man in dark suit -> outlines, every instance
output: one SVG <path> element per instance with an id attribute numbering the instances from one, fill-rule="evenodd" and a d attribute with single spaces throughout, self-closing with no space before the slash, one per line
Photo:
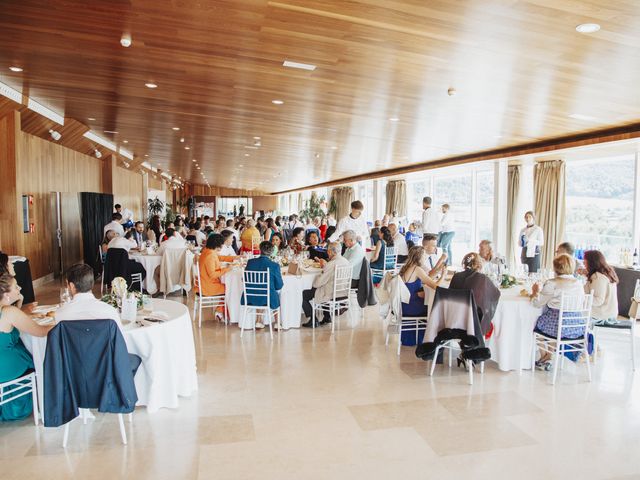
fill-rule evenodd
<path id="1" fill-rule="evenodd" d="M 268 241 L 264 241 L 259 244 L 260 253 L 260 257 L 251 259 L 247 262 L 246 271 L 269 271 L 269 285 L 270 291 L 269 293 L 270 307 L 273 310 L 280 308 L 280 298 L 278 293 L 283 287 L 283 281 L 280 266 L 270 258 L 273 253 L 274 246 Z M 262 297 L 253 297 L 249 295 L 248 304 L 256 306 L 266 306 L 267 302 L 266 298 Z M 275 328 L 279 328 L 279 318 Z M 244 298 L 242 298 L 242 304 L 244 304 Z"/>
<path id="2" fill-rule="evenodd" d="M 147 233 L 146 235 L 144 223 L 140 221 L 135 223 L 135 228 L 129 231 L 125 236 L 125 238 L 134 240 L 139 245 L 140 245 L 148 240 Z"/>

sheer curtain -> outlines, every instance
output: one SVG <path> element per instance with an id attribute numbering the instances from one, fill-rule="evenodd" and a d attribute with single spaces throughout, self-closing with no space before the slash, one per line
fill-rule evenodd
<path id="1" fill-rule="evenodd" d="M 564 234 L 565 220 L 565 162 L 561 160 L 537 162 L 534 168 L 535 211 L 537 218 L 537 223 L 543 230 L 545 244 L 542 248 L 541 266 L 545 268 L 551 268 L 556 245 L 561 242 Z"/>
<path id="2" fill-rule="evenodd" d="M 349 186 L 344 187 L 339 187 L 335 188 L 331 191 L 330 208 L 335 205 L 335 211 L 334 213 L 337 221 L 350 213 L 350 205 L 354 200 L 355 195 L 353 187 Z"/>
<path id="3" fill-rule="evenodd" d="M 520 165 L 510 165 L 508 168 L 507 203 L 507 262 L 511 265 L 517 265 L 519 262 L 519 253 L 517 248 L 518 224 L 519 221 L 517 217 L 518 213 L 518 198 L 520 187 Z"/>
<path id="4" fill-rule="evenodd" d="M 396 211 L 399 217 L 403 217 L 407 215 L 407 207 L 406 184 L 405 180 L 396 180 L 392 181 L 388 181 L 386 187 L 386 206 L 385 213 L 390 214 L 394 211 Z"/>

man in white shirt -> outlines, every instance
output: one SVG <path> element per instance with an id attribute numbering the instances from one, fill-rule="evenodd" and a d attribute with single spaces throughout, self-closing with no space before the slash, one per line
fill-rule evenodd
<path id="1" fill-rule="evenodd" d="M 125 249 L 128 253 L 130 249 L 138 247 L 138 244 L 132 239 L 128 239 L 124 237 L 117 236 L 112 239 L 109 243 L 107 247 L 108 249 L 117 248 Z"/>
<path id="2" fill-rule="evenodd" d="M 122 215 L 121 224 L 125 225 L 126 224 L 133 223 L 133 214 L 131 210 L 124 208 L 124 210 L 120 204 L 116 204 L 114 207 L 116 211 L 116 213 L 120 213 Z"/>
<path id="3" fill-rule="evenodd" d="M 294 214 L 293 214 L 289 216 L 289 220 L 286 224 L 286 228 L 292 230 L 299 227 L 304 228 L 304 225 L 298 219 L 298 215 Z"/>
<path id="4" fill-rule="evenodd" d="M 439 276 L 446 264 L 447 255 L 437 248 L 437 236 L 433 234 L 426 234 L 423 238 L 422 245 L 425 252 L 422 268 L 433 278 Z"/>
<path id="5" fill-rule="evenodd" d="M 362 246 L 366 248 L 370 242 L 369 233 L 369 229 L 363 214 L 364 207 L 361 201 L 357 200 L 351 203 L 351 213 L 341 219 L 338 223 L 335 231 L 331 236 L 328 241 L 333 242 L 337 241 L 340 236 L 347 230 L 352 230 L 356 233 L 357 241 L 361 243 Z"/>
<path id="6" fill-rule="evenodd" d="M 112 221 L 104 226 L 103 231 L 103 238 L 109 230 L 115 231 L 119 236 L 124 237 L 125 235 L 124 229 L 121 223 L 122 217 L 120 213 L 117 212 L 112 214 Z"/>
<path id="7" fill-rule="evenodd" d="M 447 255 L 447 265 L 451 265 L 452 257 L 452 248 L 451 250 L 452 240 L 455 235 L 454 226 L 454 219 L 450 212 L 450 205 L 445 203 L 442 206 L 441 228 L 438 239 L 438 245 Z"/>
<path id="8" fill-rule="evenodd" d="M 422 219 L 423 235 L 430 234 L 437 236 L 441 230 L 439 214 L 432 207 L 432 198 L 426 195 L 423 199 L 423 212 Z"/>
<path id="9" fill-rule="evenodd" d="M 354 289 L 358 288 L 359 281 L 362 264 L 365 254 L 363 247 L 356 241 L 356 234 L 353 230 L 348 230 L 343 233 L 343 242 L 346 249 L 344 252 L 343 257 L 348 260 L 349 264 L 353 267 L 351 288 Z"/>
<path id="10" fill-rule="evenodd" d="M 83 264 L 75 264 L 66 271 L 65 275 L 67 287 L 71 295 L 71 302 L 61 305 L 56 312 L 55 317 L 57 322 L 63 321 L 86 320 L 114 320 L 119 328 L 122 332 L 122 325 L 118 311 L 110 305 L 97 299 L 92 293 L 92 289 L 94 285 L 94 271 L 89 265 Z M 129 359 L 132 371 L 134 375 L 141 363 L 141 358 L 137 355 L 133 354 L 129 354 Z"/>
<path id="11" fill-rule="evenodd" d="M 400 234 L 398 231 L 397 225 L 394 223 L 389 223 L 388 227 L 392 237 L 393 237 L 393 244 L 395 248 L 397 256 L 397 263 L 406 263 L 408 255 L 408 247 L 404 235 Z"/>
<path id="12" fill-rule="evenodd" d="M 506 263 L 505 258 L 495 253 L 494 254 L 492 242 L 486 239 L 479 242 L 479 249 L 478 253 L 484 263 L 482 273 L 487 274 L 492 273 L 493 265 L 500 267 L 504 266 Z"/>
<path id="13" fill-rule="evenodd" d="M 229 219 L 226 223 L 226 230 L 231 231 L 235 239 L 237 244 L 241 243 L 240 242 L 240 237 L 239 233 L 234 227 L 234 221 L 233 219 Z"/>
<path id="14" fill-rule="evenodd" d="M 166 249 L 182 249 L 186 248 L 186 242 L 184 238 L 180 235 L 172 228 L 168 228 L 165 232 L 167 239 L 160 246 L 156 252 L 157 255 L 163 255 Z"/>

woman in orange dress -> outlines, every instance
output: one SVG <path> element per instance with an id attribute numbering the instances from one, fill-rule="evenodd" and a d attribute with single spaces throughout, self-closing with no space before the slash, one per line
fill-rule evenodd
<path id="1" fill-rule="evenodd" d="M 233 261 L 235 257 L 221 256 L 219 254 L 224 242 L 222 235 L 218 234 L 211 234 L 207 240 L 206 245 L 201 254 L 199 260 L 200 279 L 201 284 L 196 286 L 196 291 L 203 296 L 225 295 L 225 286 L 221 281 L 221 277 L 232 269 L 229 267 L 222 267 L 220 262 Z M 223 308 L 221 306 L 216 309 L 216 317 L 222 319 Z"/>

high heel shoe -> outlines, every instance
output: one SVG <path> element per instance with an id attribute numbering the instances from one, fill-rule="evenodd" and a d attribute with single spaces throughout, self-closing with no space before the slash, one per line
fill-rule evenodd
<path id="1" fill-rule="evenodd" d="M 465 370 L 468 371 L 468 364 L 466 360 L 459 356 L 459 357 L 456 358 L 458 368 L 463 367 L 464 367 Z M 473 362 L 471 362 L 471 366 L 474 371 L 475 371 L 475 363 Z"/>

